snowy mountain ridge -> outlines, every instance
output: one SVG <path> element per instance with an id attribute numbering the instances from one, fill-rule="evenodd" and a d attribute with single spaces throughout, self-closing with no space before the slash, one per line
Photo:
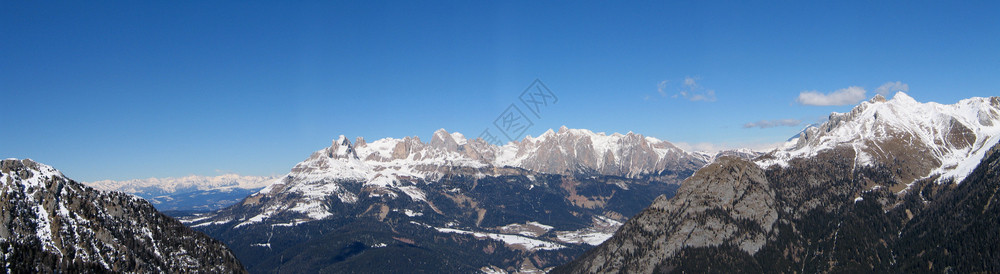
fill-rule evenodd
<path id="1" fill-rule="evenodd" d="M 673 169 L 699 167 L 707 162 L 706 157 L 684 151 L 667 142 L 633 133 L 607 135 L 586 130 L 562 128 L 557 132 L 550 130 L 538 137 L 529 136 L 520 141 L 501 146 L 490 145 L 481 139 L 469 140 L 459 133 L 449 133 L 443 129 L 437 130 L 429 143 L 424 143 L 418 137 L 386 138 L 368 143 L 360 137 L 352 144 L 343 134 L 332 142 L 331 146 L 313 153 L 309 158 L 293 167 L 290 172 L 257 193 L 265 196 L 290 195 L 300 198 L 288 199 L 287 203 L 275 202 L 258 215 L 244 221 L 241 225 L 256 223 L 283 212 L 303 213 L 314 221 L 330 216 L 324 205 L 324 197 L 335 196 L 342 202 L 352 203 L 358 200 L 357 194 L 346 189 L 340 182 L 363 182 L 363 187 L 371 189 L 368 195 L 395 197 L 402 194 L 414 200 L 425 200 L 426 194 L 410 184 L 414 181 L 433 182 L 452 169 L 479 169 L 476 176 L 486 176 L 482 172 L 490 173 L 489 167 L 515 167 L 547 173 L 595 172 L 600 174 L 630 177 L 652 175 Z"/>
<path id="2" fill-rule="evenodd" d="M 860 104 L 847 113 L 832 113 L 826 123 L 805 129 L 797 138 L 793 138 L 783 146 L 758 159 L 757 164 L 763 167 L 774 165 L 787 166 L 789 160 L 813 156 L 821 151 L 848 145 L 855 151 L 855 165 L 906 165 L 910 170 L 897 174 L 905 183 L 940 174 L 940 180 L 953 179 L 957 182 L 967 176 L 983 157 L 987 150 L 1000 140 L 1000 97 L 975 97 L 962 100 L 951 106 L 932 102 L 920 103 L 905 93 L 899 92 L 889 101 L 880 95 Z M 916 158 L 911 155 L 932 155 L 932 158 Z"/>
<path id="3" fill-rule="evenodd" d="M 217 176 L 207 176 L 191 175 L 183 177 L 176 177 L 138 179 L 115 181 L 117 180 L 105 180 L 89 182 L 83 182 L 87 185 L 103 191 L 118 191 L 130 194 L 137 195 L 141 194 L 151 196 L 194 191 L 223 190 L 234 189 L 260 189 L 270 184 L 275 177 L 271 176 L 246 176 L 231 173 Z"/>
<path id="4" fill-rule="evenodd" d="M 298 247 L 304 231 L 321 232 L 369 231 L 385 227 L 385 237 L 368 239 L 363 245 L 375 250 L 389 246 L 400 252 L 418 246 L 422 255 L 428 248 L 447 255 L 464 247 L 475 260 L 464 258 L 453 263 L 478 269 L 485 266 L 515 267 L 524 271 L 551 267 L 584 250 L 607 239 L 623 221 L 660 195 L 672 195 L 678 184 L 714 156 L 688 153 L 666 142 L 633 133 L 611 135 L 563 128 L 501 146 L 491 145 L 480 139 L 467 139 L 462 134 L 438 130 L 426 142 L 417 137 L 391 138 L 369 141 L 339 136 L 328 146 L 313 153 L 272 184 L 232 206 L 208 213 L 197 214 L 183 219 L 190 226 L 229 242 L 241 256 L 257 256 L 263 252 L 280 259 L 280 253 L 323 253 L 335 258 L 344 241 L 306 251 Z M 255 263 L 248 268 L 264 271 L 278 269 L 278 263 Z M 355 257 L 364 258 L 377 254 L 365 251 Z"/>

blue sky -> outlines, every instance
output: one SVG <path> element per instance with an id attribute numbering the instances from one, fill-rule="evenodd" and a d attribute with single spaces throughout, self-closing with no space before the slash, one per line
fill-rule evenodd
<path id="1" fill-rule="evenodd" d="M 493 3 L 455 1 L 426 4 L 399 2 L 342 2 L 250 3 L 215 1 L 135 1 L 88 3 L 1 1 L 0 12 L 0 107 L 5 115 L 0 136 L 0 157 L 31 158 L 54 166 L 79 181 L 233 173 L 253 175 L 281 174 L 340 134 L 369 138 L 419 136 L 426 139 L 439 127 L 477 137 L 535 78 L 543 81 L 560 100 L 544 108 L 526 133 L 536 135 L 561 125 L 607 132 L 636 132 L 697 148 L 759 146 L 780 142 L 834 111 L 848 111 L 859 99 L 873 96 L 886 83 L 895 83 L 919 101 L 953 103 L 965 97 L 1000 95 L 1000 6 L 996 2 L 892 1 L 792 1 L 761 4 L 696 1 L 675 3 L 559 2 L 542 1 Z"/>

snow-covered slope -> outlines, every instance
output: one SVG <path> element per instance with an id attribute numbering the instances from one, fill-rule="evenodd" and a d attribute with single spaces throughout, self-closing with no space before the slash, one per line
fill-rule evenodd
<path id="1" fill-rule="evenodd" d="M 134 196 L 113 192 L 102 192 L 70 180 L 54 168 L 28 160 L 7 159 L 0 162 L 0 252 L 0 265 L 14 273 L 109 272 L 201 272 L 226 273 L 243 272 L 242 266 L 224 245 L 202 234 L 193 231 L 177 221 L 156 211 L 150 204 Z"/>
<path id="2" fill-rule="evenodd" d="M 962 100 L 955 104 L 947 105 L 931 102 L 922 104 L 900 91 L 890 101 L 879 95 L 857 106 L 850 113 L 835 113 L 830 115 L 829 121 L 817 127 L 810 127 L 786 144 L 758 160 L 758 164 L 765 167 L 773 165 L 787 165 L 790 159 L 814 156 L 820 151 L 843 146 L 851 147 L 855 152 L 855 165 L 881 165 L 897 167 L 897 175 L 901 181 L 906 182 L 941 174 L 940 180 L 954 179 L 957 183 L 967 176 L 980 161 L 987 150 L 1000 140 L 1000 97 L 982 98 L 978 97 Z"/>

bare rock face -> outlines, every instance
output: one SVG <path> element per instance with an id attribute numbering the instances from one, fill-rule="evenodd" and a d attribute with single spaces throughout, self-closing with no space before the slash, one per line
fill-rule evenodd
<path id="1" fill-rule="evenodd" d="M 410 155 L 410 151 L 412 150 L 414 145 L 410 138 L 407 137 L 401 142 L 396 143 L 392 151 L 392 159 L 405 159 Z"/>
<path id="2" fill-rule="evenodd" d="M 367 144 L 364 138 L 359 136 L 358 136 L 354 144 L 355 147 L 360 148 L 366 146 Z"/>
<path id="3" fill-rule="evenodd" d="M 443 129 L 438 129 L 434 134 L 430 142 L 430 146 L 441 149 L 451 152 L 458 152 L 459 145 L 450 133 Z"/>
<path id="4" fill-rule="evenodd" d="M 488 163 L 493 163 L 496 159 L 496 155 L 497 147 L 481 139 L 474 139 L 466 141 L 468 142 L 461 146 L 461 150 L 465 157 L 478 161 Z"/>
<path id="5" fill-rule="evenodd" d="M 340 135 L 338 139 L 333 141 L 331 146 L 327 152 L 328 156 L 335 159 L 343 159 L 347 158 L 352 159 L 358 159 L 358 156 L 353 145 L 351 143 L 344 135 Z"/>
<path id="6" fill-rule="evenodd" d="M 586 254 L 579 259 L 580 265 L 574 265 L 573 271 L 605 273 L 609 272 L 650 273 L 664 260 L 686 247 L 712 247 L 729 243 L 750 254 L 757 252 L 773 234 L 778 215 L 774 191 L 767 180 L 763 170 L 754 163 L 734 157 L 723 157 L 700 170 L 684 182 L 675 197 L 669 200 L 662 196 L 656 199 L 650 207 L 628 221 L 624 227 L 612 238 L 603 244 L 602 248 Z"/>

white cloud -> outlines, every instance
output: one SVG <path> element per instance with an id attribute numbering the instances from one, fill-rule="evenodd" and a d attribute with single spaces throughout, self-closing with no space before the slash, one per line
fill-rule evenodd
<path id="1" fill-rule="evenodd" d="M 680 96 L 687 99 L 691 101 L 699 101 L 712 102 L 716 101 L 715 91 L 710 89 L 706 89 L 697 83 L 697 79 L 690 77 L 685 77 L 683 84 L 683 89 L 679 93 Z"/>
<path id="2" fill-rule="evenodd" d="M 708 90 L 703 94 L 695 94 L 689 98 L 692 101 L 701 101 L 712 102 L 716 101 L 715 91 L 713 90 Z"/>
<path id="3" fill-rule="evenodd" d="M 898 81 L 895 82 L 888 82 L 882 85 L 876 89 L 876 93 L 881 95 L 886 96 L 893 94 L 900 91 L 904 92 L 908 92 L 909 88 L 908 84 Z"/>
<path id="4" fill-rule="evenodd" d="M 667 97 L 671 90 L 675 90 L 678 92 L 668 97 L 672 98 L 683 98 L 692 101 L 698 101 L 713 102 L 717 100 L 715 90 L 705 88 L 698 84 L 696 78 L 687 76 L 678 84 L 671 84 L 671 80 L 663 80 L 657 84 L 657 92 L 662 97 Z M 651 99 L 648 95 L 644 100 L 649 100 Z"/>
<path id="5" fill-rule="evenodd" d="M 688 76 L 689 77 L 685 77 L 684 84 L 686 87 L 693 88 L 697 87 L 696 79 L 693 78 Z"/>
<path id="6" fill-rule="evenodd" d="M 745 128 L 767 128 L 783 126 L 799 126 L 802 122 L 801 120 L 793 119 L 781 119 L 779 120 L 759 120 L 761 121 L 747 123 L 742 126 Z"/>
<path id="7" fill-rule="evenodd" d="M 666 87 L 667 87 L 668 80 L 663 80 L 665 81 L 661 81 L 657 86 L 657 90 L 659 94 L 663 97 L 666 97 L 667 95 Z"/>
<path id="8" fill-rule="evenodd" d="M 862 87 L 852 86 L 847 88 L 841 89 L 828 94 L 824 94 L 817 91 L 804 91 L 800 93 L 797 99 L 797 102 L 804 105 L 824 106 L 843 105 L 856 104 L 866 98 L 866 92 Z"/>

